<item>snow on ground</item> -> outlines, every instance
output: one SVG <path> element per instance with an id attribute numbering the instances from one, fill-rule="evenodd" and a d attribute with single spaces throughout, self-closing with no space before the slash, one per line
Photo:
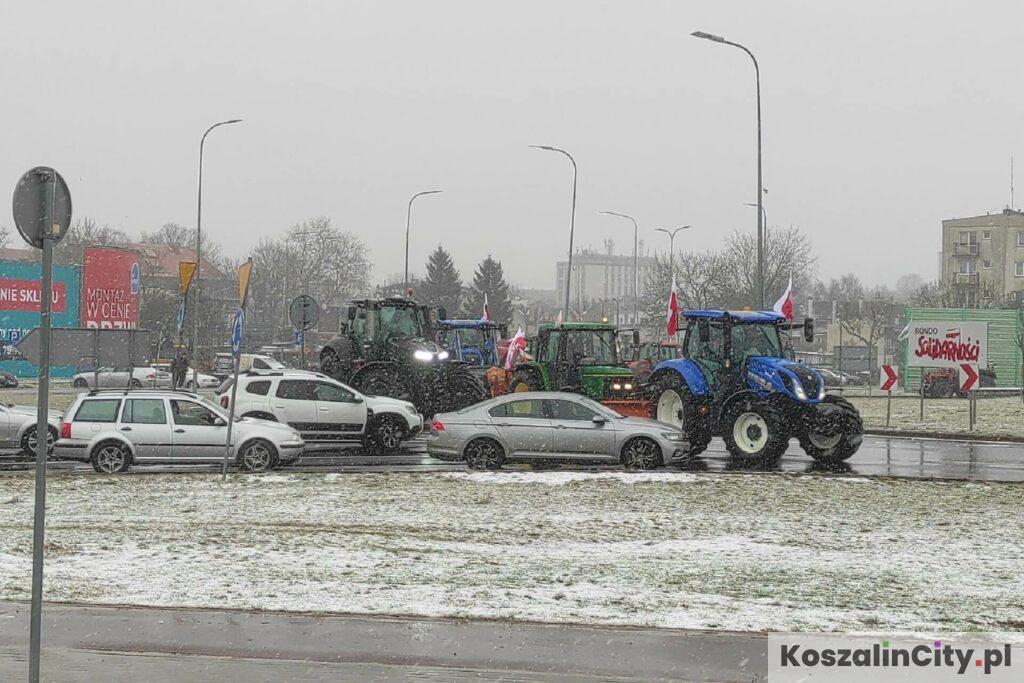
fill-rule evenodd
<path id="1" fill-rule="evenodd" d="M 277 473 L 270 476 L 234 475 L 223 485 L 218 475 L 182 474 L 111 477 L 52 475 L 48 501 L 46 598 L 54 601 L 484 617 L 746 630 L 1024 631 L 1024 488 L 1012 485 L 868 479 L 852 486 L 840 478 L 657 473 L 503 472 L 481 474 L 372 473 L 362 474 Z M 0 478 L 0 599 L 27 599 L 30 586 L 32 479 L 21 476 Z"/>
<path id="2" fill-rule="evenodd" d="M 1019 396 L 1012 396 L 981 398 L 977 400 L 977 421 L 974 432 L 969 431 L 968 401 L 964 399 L 926 399 L 924 421 L 920 421 L 920 401 L 916 395 L 893 397 L 889 429 L 923 434 L 950 433 L 969 435 L 974 438 L 1005 438 L 1024 439 L 1024 406 Z M 873 397 L 859 396 L 847 396 L 860 412 L 866 429 L 886 429 L 886 399 L 877 394 Z"/>

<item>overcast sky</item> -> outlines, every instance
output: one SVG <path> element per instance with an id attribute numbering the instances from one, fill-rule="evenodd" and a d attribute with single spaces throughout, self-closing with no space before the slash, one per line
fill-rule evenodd
<path id="1" fill-rule="evenodd" d="M 553 288 L 555 256 L 565 257 L 572 175 L 566 158 L 526 147 L 533 142 L 569 149 L 580 165 L 576 245 L 598 247 L 610 236 L 624 252 L 631 248 L 631 225 L 596 213 L 606 209 L 635 215 L 656 248 L 666 240 L 652 228 L 690 223 L 696 228 L 679 235 L 684 247 L 711 249 L 733 228 L 754 230 L 756 190 L 754 83 L 751 62 L 741 51 L 688 36 L 699 28 L 748 45 L 761 62 L 765 132 L 765 203 L 770 225 L 795 225 L 810 234 L 820 254 L 820 276 L 853 270 L 868 282 L 891 282 L 907 271 L 935 278 L 941 219 L 1001 210 L 1009 201 L 1009 161 L 1024 129 L 1020 29 L 1024 22 L 1024 4 L 1013 2 L 652 2 L 631 1 L 451 2 L 0 2 L 0 178 L 12 192 L 19 175 L 36 164 L 53 165 L 68 179 L 77 214 L 134 233 L 173 221 L 194 227 L 198 142 L 207 125 L 238 116 L 244 123 L 215 130 L 206 143 L 204 229 L 239 258 L 260 239 L 321 213 L 367 241 L 377 278 L 401 271 L 406 202 L 415 191 L 438 188 L 445 194 L 418 200 L 413 214 L 413 270 L 439 241 L 448 247 L 466 276 L 488 252 L 503 261 L 508 279 L 525 286 Z M 0 223 L 14 228 L 9 212 Z"/>

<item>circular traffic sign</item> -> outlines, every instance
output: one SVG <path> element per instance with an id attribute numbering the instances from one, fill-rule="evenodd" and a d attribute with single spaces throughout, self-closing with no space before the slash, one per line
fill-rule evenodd
<path id="1" fill-rule="evenodd" d="M 19 180 L 16 186 L 13 199 L 13 213 L 16 226 L 25 241 L 36 248 L 42 248 L 44 235 L 51 236 L 55 245 L 68 233 L 72 214 L 72 206 L 70 194 L 67 186 L 60 174 L 50 167 L 40 166 L 27 171 Z"/>
<path id="2" fill-rule="evenodd" d="M 289 310 L 289 320 L 296 329 L 303 330 L 307 330 L 316 326 L 319 321 L 320 315 L 320 307 L 317 301 L 313 297 L 304 294 L 296 297 L 291 303 Z"/>

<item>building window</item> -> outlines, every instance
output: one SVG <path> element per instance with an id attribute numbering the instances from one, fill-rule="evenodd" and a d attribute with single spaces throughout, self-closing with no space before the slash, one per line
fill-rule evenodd
<path id="1" fill-rule="evenodd" d="M 976 262 L 972 260 L 961 260 L 959 263 L 959 273 L 972 273 L 976 272 Z"/>
<path id="2" fill-rule="evenodd" d="M 991 261 L 987 259 L 983 260 L 982 261 L 982 269 L 987 270 L 991 269 Z"/>
<path id="3" fill-rule="evenodd" d="M 1024 261 L 1017 261 L 1015 264 L 1015 277 L 1024 277 Z"/>
<path id="4" fill-rule="evenodd" d="M 1017 246 L 1020 247 L 1024 247 L 1024 231 L 1018 231 L 1017 236 Z"/>
<path id="5" fill-rule="evenodd" d="M 964 245 L 968 245 L 977 244 L 977 233 L 974 231 L 959 231 L 959 244 Z"/>
<path id="6" fill-rule="evenodd" d="M 991 230 L 983 230 L 982 233 L 982 239 L 986 240 L 991 239 Z"/>

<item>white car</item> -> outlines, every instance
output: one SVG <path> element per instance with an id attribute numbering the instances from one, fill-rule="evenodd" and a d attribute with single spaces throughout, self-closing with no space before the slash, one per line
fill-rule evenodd
<path id="1" fill-rule="evenodd" d="M 283 422 L 299 431 L 307 445 L 307 450 L 331 448 L 347 443 L 359 443 L 375 452 L 396 453 L 403 442 L 419 434 L 423 428 L 423 418 L 412 403 L 392 398 L 366 395 L 325 375 L 299 370 L 285 370 L 276 372 L 250 372 L 239 376 L 235 407 L 230 405 L 231 381 L 227 381 L 218 390 L 221 406 L 239 415 Z"/>
<path id="2" fill-rule="evenodd" d="M 196 384 L 195 380 L 197 376 L 199 389 L 216 389 L 223 381 L 213 375 L 201 372 L 197 373 L 195 368 L 188 368 L 183 387 L 188 390 L 193 390 Z M 173 382 L 173 374 L 169 363 L 161 363 L 153 366 L 154 368 L 171 374 Z"/>
<path id="3" fill-rule="evenodd" d="M 90 462 L 96 471 L 104 473 L 126 472 L 132 464 L 201 464 L 223 462 L 229 416 L 217 406 L 196 394 L 182 391 L 141 389 L 96 391 L 80 394 L 71 405 L 59 427 L 59 437 L 54 446 L 54 458 Z M 249 418 L 237 419 L 232 427 L 231 461 L 246 471 L 262 471 L 293 462 L 302 454 L 304 443 L 299 433 L 286 425 Z"/>
<path id="4" fill-rule="evenodd" d="M 0 403 L 0 449 L 6 450 L 17 449 L 25 455 L 34 455 L 37 447 L 36 433 L 37 421 L 37 410 L 35 406 L 20 406 L 7 403 Z M 47 442 L 50 449 L 57 438 L 61 416 L 60 412 L 50 410 L 48 416 L 49 431 Z"/>
<path id="5" fill-rule="evenodd" d="M 129 367 L 101 367 L 98 372 L 83 372 L 72 376 L 71 385 L 76 388 L 140 388 L 144 387 L 155 388 L 170 388 L 172 380 L 171 373 L 154 366 L 140 366 L 131 368 L 129 373 Z M 98 387 L 96 386 L 98 374 Z"/>

